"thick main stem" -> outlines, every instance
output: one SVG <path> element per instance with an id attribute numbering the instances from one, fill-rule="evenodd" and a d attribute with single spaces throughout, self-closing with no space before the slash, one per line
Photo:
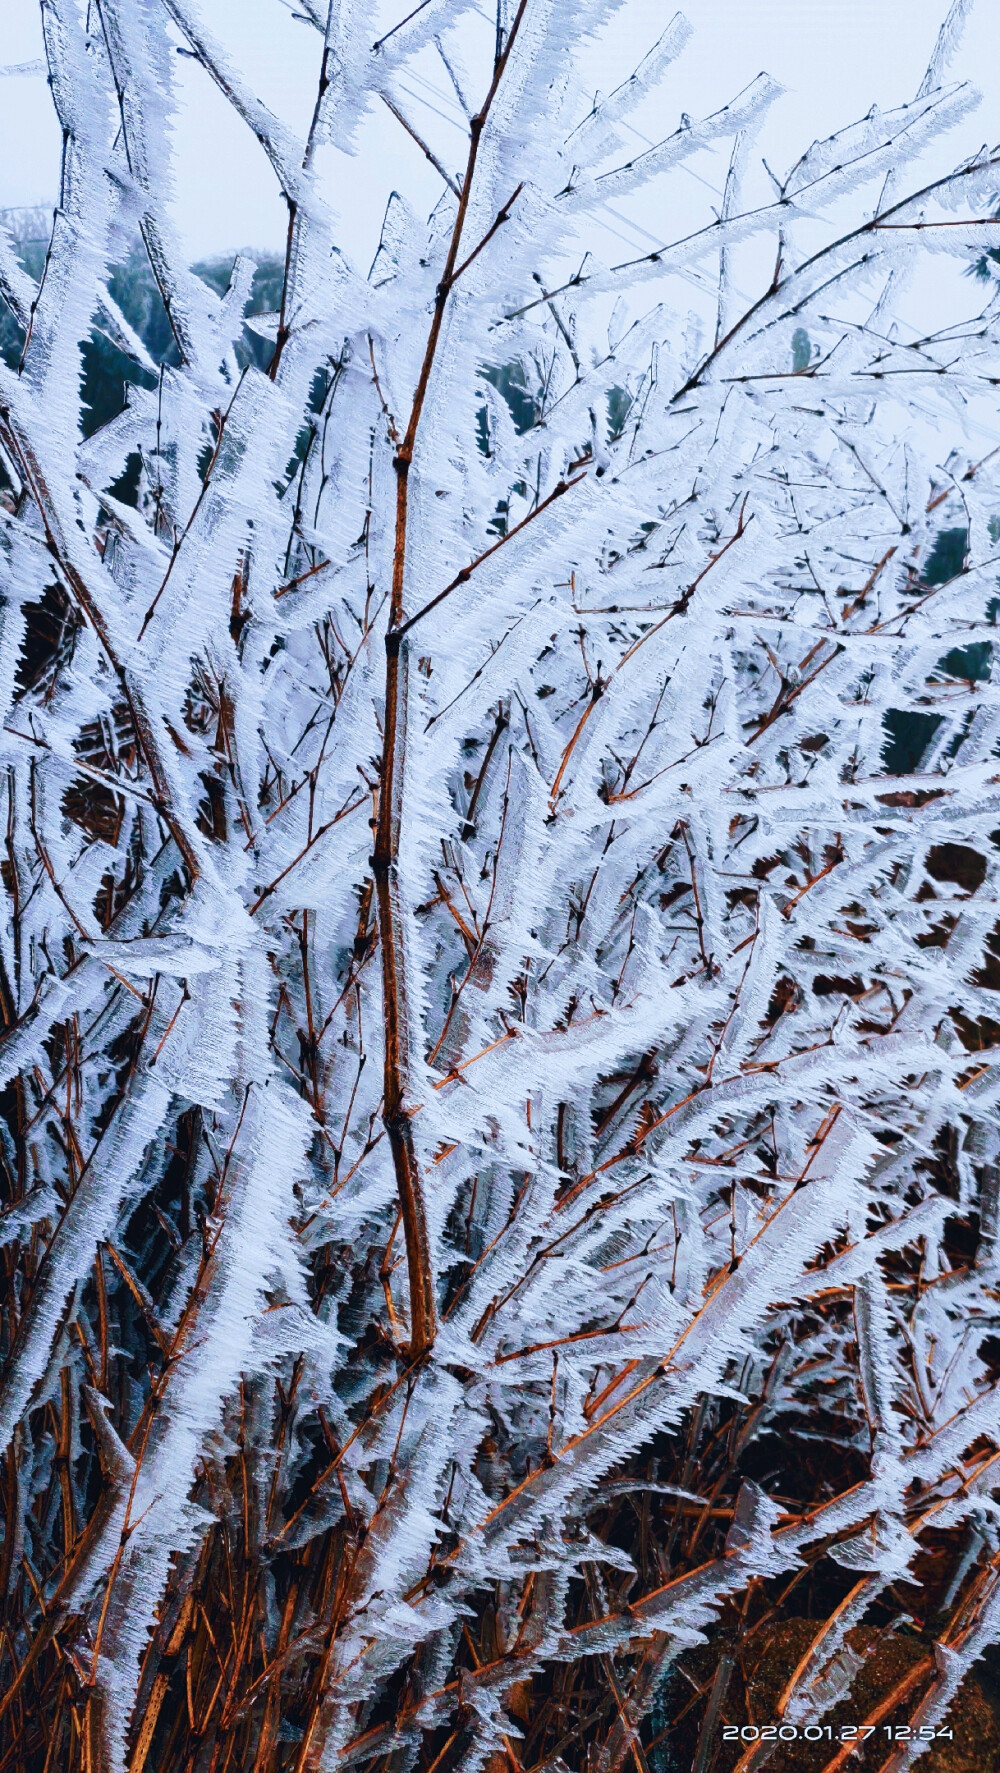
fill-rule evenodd
<path id="1" fill-rule="evenodd" d="M 398 855 L 407 705 L 406 659 L 397 629 L 390 628 L 387 638 L 384 747 L 379 812 L 373 861 L 382 963 L 384 1038 L 383 1120 L 391 1149 L 404 1231 L 410 1298 L 410 1355 L 416 1360 L 430 1348 L 436 1333 L 436 1304 L 433 1272 L 422 1183 L 407 1101 L 409 1077 L 409 1031 L 404 957 L 399 902 Z"/>
<path id="2" fill-rule="evenodd" d="M 436 292 L 433 314 L 407 428 L 395 456 L 396 486 L 395 536 L 389 622 L 386 638 L 385 714 L 378 815 L 373 859 L 382 967 L 384 1034 L 383 1120 L 393 1159 L 406 1248 L 410 1301 L 410 1357 L 419 1360 L 433 1344 L 437 1326 L 435 1286 L 422 1181 L 414 1143 L 408 1100 L 410 1046 L 404 946 L 399 904 L 399 837 L 404 798 L 407 692 L 405 617 L 409 478 L 419 429 L 449 299 L 463 269 L 459 259 L 482 133 L 529 3 L 522 0 L 502 54 L 498 59 L 489 91 L 480 112 L 471 120 L 469 155 L 445 267 Z"/>

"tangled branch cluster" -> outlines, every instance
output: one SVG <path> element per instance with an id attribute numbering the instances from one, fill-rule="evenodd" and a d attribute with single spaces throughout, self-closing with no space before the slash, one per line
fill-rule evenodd
<path id="1" fill-rule="evenodd" d="M 19 363 L 0 372 L 4 894 L 0 974 L 0 1231 L 3 1240 L 0 1768 L 64 1773 L 294 1773 L 673 1768 L 687 1729 L 706 1773 L 724 1720 L 748 1716 L 747 1663 L 786 1626 L 809 1621 L 775 1693 L 781 1719 L 814 1724 L 855 1693 L 869 1634 L 907 1614 L 919 1650 L 871 1714 L 937 1726 L 1000 1628 L 997 1070 L 999 1037 L 998 458 L 969 452 L 964 420 L 1000 378 L 994 291 L 973 321 L 906 343 L 893 317 L 901 281 L 928 251 L 991 267 L 1000 154 L 981 153 L 929 185 L 905 169 L 970 103 L 943 75 L 963 6 L 956 6 L 917 99 L 809 148 L 763 207 L 745 208 L 740 190 L 771 82 L 630 158 L 619 130 L 687 42 L 678 16 L 626 85 L 587 109 L 572 54 L 621 10 L 617 0 L 520 0 L 486 33 L 466 0 L 426 0 L 376 44 L 358 0 L 303 1 L 320 49 L 317 106 L 304 141 L 268 113 L 186 0 L 42 0 L 50 88 L 65 140 L 61 193 L 39 283 L 0 241 L 0 290 L 18 329 Z M 265 149 L 290 212 L 284 284 L 261 367 L 241 346 L 254 266 L 241 257 L 221 298 L 187 267 L 170 218 L 176 31 Z M 318 168 L 381 100 L 413 135 L 402 77 L 426 55 L 442 62 L 468 115 L 467 159 L 426 224 L 396 196 L 367 278 L 342 257 Z M 722 209 L 697 232 L 615 268 L 580 254 L 595 217 L 716 141 L 732 150 Z M 96 320 L 137 368 L 126 407 L 93 432 L 81 411 L 80 352 Z M 108 280 L 140 240 L 173 341 L 159 362 L 121 314 Z M 681 273 L 713 291 L 714 332 L 645 299 Z M 742 242 L 772 239 L 774 275 L 753 301 L 735 287 Z M 925 1743 L 884 1752 L 894 1773 Z M 733 1749 L 748 1773 L 772 1748 Z"/>

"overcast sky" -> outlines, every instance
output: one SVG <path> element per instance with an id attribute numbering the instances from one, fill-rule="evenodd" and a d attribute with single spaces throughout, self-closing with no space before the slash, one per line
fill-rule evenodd
<path id="1" fill-rule="evenodd" d="M 876 101 L 885 109 L 914 96 L 946 8 L 941 0 L 688 0 L 684 8 L 695 30 L 694 40 L 637 122 L 651 139 L 673 131 L 683 110 L 695 117 L 724 103 L 765 67 L 787 89 L 770 118 L 759 147 L 776 168 L 790 163 L 809 141 L 864 113 Z M 246 245 L 277 250 L 283 239 L 285 214 L 262 154 L 193 61 L 180 61 L 185 107 L 178 132 L 177 218 L 194 260 Z M 42 54 L 36 0 L 0 0 L 0 54 L 8 69 L 0 81 L 0 208 L 51 202 L 57 184 L 58 138 L 43 76 L 16 71 Z M 291 0 L 203 0 L 202 13 L 272 107 L 301 126 L 313 107 L 319 38 L 293 16 Z M 343 246 L 365 265 L 372 255 L 387 194 L 401 186 L 421 210 L 431 208 L 440 194 L 440 180 L 385 110 L 379 110 L 363 128 L 358 158 L 328 155 L 324 170 L 331 198 L 341 214 Z M 725 175 L 725 159 L 705 153 L 665 189 L 604 218 L 607 236 L 595 244 L 606 259 L 675 237 L 702 214 Z M 984 93 L 980 110 L 951 137 L 943 156 L 952 162 L 985 140 L 1000 141 L 1000 41 L 994 0 L 979 0 L 951 75 L 973 81 Z M 581 71 L 584 88 L 608 90 L 627 73 L 660 33 L 675 9 L 672 0 L 631 0 L 609 37 L 589 51 Z M 431 54 L 407 82 L 410 114 L 445 160 L 457 167 L 463 156 L 458 112 L 444 70 Z M 400 0 L 372 0 L 373 30 L 409 10 Z"/>

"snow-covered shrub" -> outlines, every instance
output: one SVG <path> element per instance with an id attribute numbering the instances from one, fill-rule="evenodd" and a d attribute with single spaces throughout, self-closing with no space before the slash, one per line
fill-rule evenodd
<path id="1" fill-rule="evenodd" d="M 319 97 L 307 141 L 267 112 L 187 0 L 42 0 L 52 97 L 65 135 L 62 191 L 39 284 L 6 240 L 0 282 L 22 352 L 0 375 L 4 931 L 0 955 L 3 1296 L 2 1766 L 28 1769 L 269 1770 L 666 1766 L 647 1721 L 674 1660 L 706 1638 L 760 1631 L 810 1585 L 816 1638 L 781 1695 L 781 1717 L 804 1728 L 843 1698 L 858 1663 L 846 1634 L 909 1608 L 928 1647 L 901 1714 L 933 1727 L 1000 1624 L 996 1014 L 1000 777 L 994 661 L 1000 458 L 967 444 L 964 414 L 998 379 L 997 312 L 909 344 L 893 323 L 897 290 L 928 250 L 978 264 L 997 247 L 998 156 L 982 153 L 925 186 L 905 168 L 971 101 L 944 79 L 958 6 L 914 103 L 811 146 L 763 206 L 744 207 L 740 182 L 774 87 L 762 76 L 726 108 L 635 154 L 620 128 L 687 41 L 678 16 L 626 85 L 587 108 L 572 55 L 620 10 L 618 0 L 519 0 L 475 48 L 475 5 L 425 0 L 375 45 L 364 6 L 301 0 L 318 33 Z M 243 344 L 254 266 L 241 257 L 222 296 L 186 267 L 170 217 L 175 29 L 264 147 L 289 205 L 281 307 Z M 435 46 L 469 104 L 468 158 L 426 223 L 395 197 L 367 277 L 342 256 L 317 167 L 381 98 L 405 117 L 404 73 Z M 590 219 L 716 141 L 732 150 L 723 208 L 696 233 L 616 267 L 586 251 Z M 80 399 L 81 348 L 96 320 L 137 369 L 125 409 L 91 434 Z M 108 287 L 141 240 L 174 345 L 154 361 Z M 659 303 L 680 271 L 719 278 L 714 332 Z M 700 1696 L 704 1752 L 737 1703 L 728 1648 Z M 737 247 L 768 238 L 774 272 L 746 305 L 732 283 Z"/>

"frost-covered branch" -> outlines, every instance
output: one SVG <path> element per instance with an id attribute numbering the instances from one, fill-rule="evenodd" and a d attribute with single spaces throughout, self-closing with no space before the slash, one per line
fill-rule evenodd
<path id="1" fill-rule="evenodd" d="M 752 191 L 757 134 L 779 92 L 768 79 L 635 156 L 619 132 L 689 39 L 680 16 L 611 96 L 584 97 L 573 69 L 588 40 L 624 15 L 616 0 L 518 0 L 489 20 L 461 0 L 424 0 L 377 39 L 360 4 L 304 5 L 318 70 L 315 108 L 300 139 L 267 109 L 193 0 L 44 0 L 47 70 L 64 143 L 60 201 L 39 257 L 1 237 L 0 534 L 4 930 L 0 931 L 0 1251 L 3 1257 L 0 1757 L 5 1765 L 113 1773 L 256 1771 L 699 1768 L 723 1726 L 785 1720 L 804 1731 L 850 1714 L 913 1726 L 894 1770 L 976 1698 L 975 1663 L 999 1637 L 1000 1360 L 996 1355 L 997 1195 L 1000 460 L 988 432 L 1000 365 L 993 284 L 955 280 L 956 324 L 919 338 L 898 303 L 928 250 L 980 271 L 999 248 L 995 153 L 929 180 L 918 157 L 967 116 L 972 94 L 942 82 L 964 6 L 954 8 L 917 99 L 808 148 L 762 203 Z M 171 219 L 177 34 L 264 150 L 289 209 L 282 263 L 191 269 Z M 323 186 L 323 147 L 357 148 L 359 122 L 390 110 L 443 176 L 429 219 L 394 194 L 369 274 L 348 263 Z M 607 197 L 646 191 L 716 143 L 729 169 L 721 212 L 632 263 L 606 268 L 595 255 Z M 468 129 L 461 175 L 412 121 L 399 84 L 426 56 L 446 69 Z M 100 423 L 83 396 L 95 338 L 128 363 L 128 401 Z M 693 314 L 671 308 L 676 273 L 713 264 Z M 766 1744 L 741 1741 L 717 1767 L 763 1767 Z M 124 263 L 143 268 L 144 317 L 122 295 Z M 772 273 L 741 247 L 765 236 Z"/>

